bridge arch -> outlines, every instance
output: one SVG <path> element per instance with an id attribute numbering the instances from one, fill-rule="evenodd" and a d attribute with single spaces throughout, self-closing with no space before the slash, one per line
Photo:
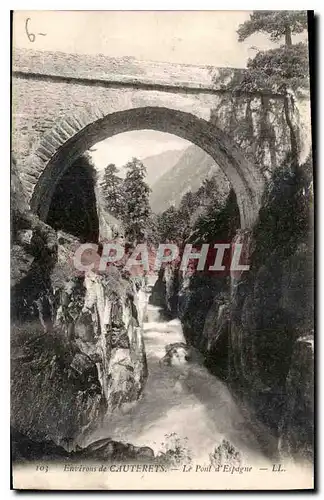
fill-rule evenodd
<path id="1" fill-rule="evenodd" d="M 106 114 L 100 109 L 92 107 L 76 114 L 67 115 L 56 124 L 53 129 L 44 136 L 29 161 L 32 176 L 35 182 L 31 195 L 30 203 L 32 210 L 39 214 L 41 219 L 46 220 L 52 197 L 56 187 L 61 177 L 79 156 L 98 142 L 115 135 L 133 130 L 150 129 L 176 135 L 193 143 L 208 153 L 221 168 L 231 184 L 236 194 L 240 215 L 242 229 L 252 228 L 259 211 L 264 184 L 264 178 L 259 168 L 245 158 L 240 149 L 228 135 L 211 123 L 190 113 L 166 107 L 155 107 L 147 106 L 119 111 Z"/>

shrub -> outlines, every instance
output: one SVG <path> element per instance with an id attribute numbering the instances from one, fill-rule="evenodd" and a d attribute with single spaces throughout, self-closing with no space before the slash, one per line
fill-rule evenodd
<path id="1" fill-rule="evenodd" d="M 192 459 L 191 454 L 191 450 L 187 446 L 187 438 L 183 438 L 178 437 L 176 433 L 165 434 L 165 442 L 161 442 L 162 450 L 158 453 L 157 458 L 158 462 L 169 467 L 174 466 L 178 466 L 183 464 L 187 464 L 191 463 Z"/>
<path id="2" fill-rule="evenodd" d="M 209 454 L 211 464 L 215 467 L 225 465 L 227 464 L 235 466 L 239 466 L 242 462 L 242 457 L 240 452 L 236 450 L 236 448 L 227 440 L 223 439 L 221 443 L 214 449 L 213 453 Z"/>

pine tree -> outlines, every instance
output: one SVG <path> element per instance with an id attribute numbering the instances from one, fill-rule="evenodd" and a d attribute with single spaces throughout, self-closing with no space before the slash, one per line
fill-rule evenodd
<path id="1" fill-rule="evenodd" d="M 179 233 L 183 241 L 187 239 L 191 231 L 194 216 L 196 211 L 201 204 L 201 199 L 196 192 L 187 191 L 183 196 L 180 203 L 179 210 L 179 216 L 181 223 L 179 229 Z"/>
<path id="2" fill-rule="evenodd" d="M 105 169 L 103 179 L 101 186 L 105 202 L 105 207 L 107 211 L 117 218 L 122 217 L 123 211 L 123 200 L 124 198 L 122 190 L 122 179 L 117 175 L 118 171 L 117 167 L 113 164 L 109 164 Z"/>
<path id="3" fill-rule="evenodd" d="M 145 181 L 146 175 L 146 168 L 137 158 L 133 158 L 131 162 L 128 162 L 125 166 L 127 173 L 123 185 L 123 192 L 125 207 L 123 216 L 123 220 L 126 238 L 130 241 L 136 243 L 147 239 L 147 232 L 149 225 L 149 220 L 151 213 L 149 202 L 150 189 L 148 185 Z"/>
<path id="4" fill-rule="evenodd" d="M 307 29 L 307 15 L 305 11 L 267 11 L 259 10 L 254 12 L 250 15 L 250 19 L 245 22 L 239 27 L 238 32 L 240 42 L 257 32 L 263 32 L 270 36 L 270 39 L 275 42 L 279 41 L 285 36 L 285 43 L 287 46 L 292 45 L 292 35 L 300 33 Z"/>
<path id="5" fill-rule="evenodd" d="M 179 214 L 176 208 L 172 205 L 161 214 L 160 213 L 158 217 L 157 228 L 160 239 L 160 241 L 164 243 L 169 242 L 176 242 L 179 237 L 179 232 L 181 221 L 179 217 Z"/>
<path id="6" fill-rule="evenodd" d="M 265 51 L 260 51 L 253 59 L 249 59 L 243 81 L 239 84 L 239 89 L 251 92 L 256 91 L 278 93 L 284 95 L 284 111 L 287 124 L 290 132 L 291 154 L 292 164 L 298 165 L 298 141 L 296 128 L 293 122 L 292 111 L 294 107 L 294 94 L 309 85 L 308 58 L 307 46 L 303 41 L 293 45 L 293 35 L 303 33 L 307 28 L 307 15 L 305 11 L 254 11 L 250 18 L 239 27 L 238 34 L 240 43 L 258 31 L 268 34 L 271 40 L 277 42 L 284 38 L 285 43 L 279 47 Z"/>

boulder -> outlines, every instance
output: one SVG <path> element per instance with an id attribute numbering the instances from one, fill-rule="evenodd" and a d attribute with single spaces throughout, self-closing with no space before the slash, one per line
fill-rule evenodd
<path id="1" fill-rule="evenodd" d="M 176 343 L 169 344 L 165 347 L 166 355 L 161 359 L 160 363 L 168 366 L 174 366 L 192 363 L 204 364 L 204 357 L 199 351 L 199 350 L 182 342 L 178 342 Z"/>
<path id="2" fill-rule="evenodd" d="M 11 433 L 12 457 L 13 462 L 16 463 L 35 461 L 66 461 L 80 463 L 80 460 L 105 461 L 136 461 L 154 462 L 155 458 L 153 450 L 148 447 L 133 446 L 132 444 L 115 441 L 110 438 L 105 438 L 94 442 L 84 448 L 77 447 L 77 450 L 67 451 L 63 446 L 58 446 L 52 441 L 38 441 L 34 440 L 12 428 Z"/>

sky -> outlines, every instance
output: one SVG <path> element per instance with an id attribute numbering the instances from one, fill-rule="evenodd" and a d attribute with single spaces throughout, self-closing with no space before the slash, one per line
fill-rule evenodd
<path id="1" fill-rule="evenodd" d="M 248 58 L 254 56 L 256 47 L 264 50 L 273 46 L 263 34 L 254 35 L 242 43 L 238 43 L 236 31 L 239 25 L 249 18 L 250 11 L 15 11 L 13 25 L 13 43 L 14 47 L 88 54 L 101 53 L 114 57 L 132 56 L 138 59 L 193 64 L 205 64 L 226 67 L 245 67 Z M 112 137 L 96 145 L 92 154 L 95 164 L 99 170 L 111 163 L 121 166 L 135 155 L 141 159 L 171 149 L 184 149 L 189 144 L 178 137 L 153 131 L 135 131 Z M 26 21 L 28 17 L 28 32 L 36 35 L 34 41 L 30 41 L 26 32 Z"/>
<path id="2" fill-rule="evenodd" d="M 42 50 L 57 50 L 76 53 L 102 53 L 109 56 L 132 56 L 138 59 L 194 64 L 205 64 L 219 66 L 244 67 L 249 56 L 254 55 L 250 47 L 256 45 L 260 48 L 268 48 L 270 44 L 264 35 L 255 35 L 248 41 L 238 44 L 236 31 L 240 23 L 249 18 L 250 11 L 14 11 L 14 46 Z M 34 42 L 30 42 L 24 26 L 28 17 L 28 30 L 36 35 Z M 42 32 L 45 36 L 36 34 Z"/>

